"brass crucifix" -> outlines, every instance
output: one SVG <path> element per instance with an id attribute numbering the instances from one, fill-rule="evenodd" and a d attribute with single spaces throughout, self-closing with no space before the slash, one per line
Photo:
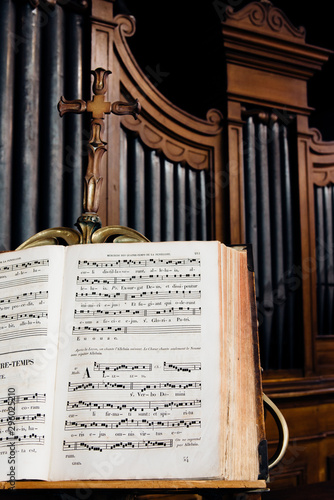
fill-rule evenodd
<path id="1" fill-rule="evenodd" d="M 70 228 L 53 228 L 44 230 L 25 241 L 19 248 L 20 249 L 32 246 L 50 244 L 60 244 L 64 243 L 69 245 L 81 243 L 98 243 L 105 242 L 108 238 L 113 237 L 113 241 L 148 241 L 144 236 L 132 229 L 121 226 L 109 226 L 102 228 L 100 219 L 97 213 L 99 206 L 102 183 L 102 178 L 100 174 L 100 166 L 102 157 L 107 149 L 107 143 L 102 140 L 101 136 L 104 130 L 104 115 L 112 113 L 118 115 L 131 115 L 136 118 L 140 111 L 140 105 L 137 99 L 133 104 L 120 101 L 112 103 L 105 101 L 105 96 L 107 92 L 107 78 L 111 72 L 102 68 L 98 68 L 93 71 L 94 79 L 92 89 L 94 94 L 92 100 L 86 102 L 80 99 L 74 100 L 68 100 L 62 96 L 58 104 L 58 110 L 61 117 L 68 112 L 77 113 L 90 112 L 92 116 L 90 127 L 90 136 L 87 147 L 88 151 L 88 163 L 84 183 L 83 212 L 76 222 L 80 232 Z"/>
<path id="2" fill-rule="evenodd" d="M 118 115 L 132 115 L 136 118 L 140 111 L 140 106 L 137 99 L 133 104 L 119 101 L 112 103 L 105 101 L 105 96 L 107 92 L 107 80 L 108 76 L 111 72 L 98 67 L 97 69 L 91 72 L 94 76 L 93 91 L 94 95 L 92 100 L 86 102 L 80 99 L 68 101 L 62 96 L 58 104 L 58 110 L 61 117 L 66 113 L 70 112 L 79 113 L 86 111 L 90 112 L 92 116 L 90 127 L 90 137 L 87 148 L 88 150 L 88 164 L 84 182 L 83 214 L 78 220 L 77 225 L 79 225 L 82 231 L 87 232 L 88 228 L 87 223 L 92 223 L 97 224 L 99 220 L 97 213 L 99 206 L 102 183 L 102 178 L 100 174 L 100 166 L 102 157 L 106 150 L 106 143 L 102 140 L 101 135 L 104 130 L 104 115 L 112 113 Z"/>

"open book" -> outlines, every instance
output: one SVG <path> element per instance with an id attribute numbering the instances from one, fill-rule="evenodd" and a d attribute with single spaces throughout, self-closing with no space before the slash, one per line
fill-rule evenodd
<path id="1" fill-rule="evenodd" d="M 247 266 L 247 251 L 227 247 L 217 242 L 170 242 L 160 243 L 105 244 L 70 246 L 43 246 L 0 255 L 0 480 L 19 479 L 54 480 L 89 480 L 181 478 L 217 478 L 229 480 L 257 480 L 259 473 L 258 445 L 264 436 L 253 277 Z"/>

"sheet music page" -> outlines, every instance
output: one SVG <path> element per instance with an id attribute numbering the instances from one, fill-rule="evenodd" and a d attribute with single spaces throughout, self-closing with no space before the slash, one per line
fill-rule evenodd
<path id="1" fill-rule="evenodd" d="M 61 330 L 68 340 L 59 352 L 57 376 L 54 437 L 50 478 L 54 480 L 89 479 L 187 478 L 218 477 L 220 473 L 220 282 L 219 275 L 220 247 L 218 242 L 175 242 L 171 243 L 146 243 L 81 245 L 68 248 L 65 268 L 66 284 L 64 292 Z"/>
<path id="2" fill-rule="evenodd" d="M 64 248 L 59 247 L 44 246 L 20 251 L 0 254 L 0 481 L 10 481 L 11 486 L 17 479 L 47 479 L 50 451 L 55 375 L 58 341 Z"/>

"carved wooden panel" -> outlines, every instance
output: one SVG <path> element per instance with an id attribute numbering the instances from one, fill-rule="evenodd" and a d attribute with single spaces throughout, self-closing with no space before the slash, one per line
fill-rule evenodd
<path id="1" fill-rule="evenodd" d="M 333 412 L 333 403 L 330 399 L 330 392 L 321 396 L 311 395 L 306 398 L 300 397 L 297 405 L 286 395 L 275 400 L 286 419 L 289 429 L 290 436 L 288 450 L 280 464 L 271 472 L 270 485 L 271 490 L 297 486 L 304 484 L 315 483 L 328 480 L 328 457 L 332 455 L 334 449 Z M 266 424 L 269 452 L 269 456 L 273 453 L 277 445 L 277 431 L 273 420 L 267 417 Z"/>
<path id="2" fill-rule="evenodd" d="M 297 486 L 302 484 L 327 480 L 327 457 L 331 455 L 334 444 L 332 415 L 333 411 L 334 335 L 319 335 L 319 307 L 324 324 L 324 302 L 321 295 L 326 298 L 327 323 L 331 322 L 332 300 L 332 257 L 334 144 L 322 142 L 319 132 L 309 128 L 308 118 L 311 111 L 308 106 L 307 82 L 330 56 L 330 52 L 307 44 L 304 31 L 292 26 L 286 16 L 269 2 L 253 2 L 241 9 L 226 8 L 226 17 L 222 24 L 227 72 L 227 132 L 228 156 L 231 161 L 229 191 L 231 240 L 234 244 L 244 240 L 249 230 L 255 233 L 260 231 L 258 213 L 263 211 L 262 218 L 267 228 L 261 241 L 264 256 L 258 259 L 259 273 L 267 294 L 277 293 L 280 287 L 275 287 L 270 279 L 279 267 L 276 254 L 279 247 L 273 241 L 273 236 L 282 223 L 284 215 L 278 223 L 271 217 L 277 206 L 277 189 L 261 191 L 263 184 L 245 171 L 249 162 L 245 155 L 245 132 L 248 125 L 242 114 L 242 108 L 256 111 L 259 116 L 274 112 L 287 127 L 291 115 L 295 117 L 294 128 L 288 142 L 293 157 L 290 166 L 292 172 L 291 197 L 298 200 L 294 220 L 293 241 L 300 241 L 299 259 L 294 262 L 294 286 L 302 300 L 301 315 L 294 329 L 302 335 L 298 349 L 302 357 L 301 370 L 266 370 L 264 374 L 264 392 L 272 397 L 287 419 L 291 437 L 288 452 L 279 467 L 272 471 L 270 489 Z M 274 451 L 277 441 L 273 425 L 269 420 L 266 424 L 270 452 Z M 257 201 L 250 210 L 251 191 L 265 198 L 262 204 Z M 275 170 L 275 161 L 266 160 L 268 180 Z M 325 279 L 326 290 L 317 295 L 317 285 L 321 283 L 319 272 Z M 267 150 L 273 146 L 266 139 L 262 149 Z M 281 277 L 282 283 L 287 276 L 283 273 Z M 319 247 L 319 239 L 325 244 Z M 284 335 L 288 331 L 285 324 Z M 276 331 L 273 338 L 278 339 Z M 257 162 L 255 170 L 260 168 Z"/>
<path id="3" fill-rule="evenodd" d="M 301 200 L 307 218 L 303 227 L 304 237 L 309 243 L 309 250 L 307 265 L 308 279 L 305 283 L 311 298 L 311 306 L 310 310 L 312 330 L 309 334 L 313 340 L 313 349 L 316 353 L 315 362 L 315 369 L 320 373 L 332 373 L 333 369 L 330 367 L 334 358 L 334 350 L 331 343 L 334 338 L 334 325 L 332 316 L 333 304 L 333 251 L 334 237 L 333 233 L 334 157 L 334 142 L 323 142 L 318 131 L 311 129 L 306 137 L 300 140 L 301 159 L 306 163 L 306 176 L 301 179 L 303 183 L 304 195 Z M 320 338 L 324 334 L 328 340 L 325 347 L 325 341 Z"/>
<path id="4" fill-rule="evenodd" d="M 146 232 L 147 228 L 154 239 L 165 239 L 214 238 L 222 240 L 224 232 L 223 213 L 223 190 L 220 173 L 222 162 L 222 114 L 215 110 L 208 111 L 206 120 L 198 119 L 176 107 L 163 96 L 143 73 L 134 59 L 126 41 L 135 31 L 135 19 L 122 15 L 112 18 L 112 7 L 110 6 L 108 17 L 102 24 L 99 20 L 103 14 L 101 6 L 103 2 L 98 2 L 93 10 L 93 39 L 92 64 L 107 65 L 112 72 L 110 79 L 110 100 L 125 98 L 129 100 L 139 99 L 142 110 L 137 120 L 127 117 L 121 119 L 110 117 L 109 123 L 108 142 L 112 145 L 106 158 L 104 174 L 105 179 L 100 214 L 104 224 L 133 224 L 135 229 Z M 145 207 L 141 214 L 137 207 L 146 202 L 147 207 L 155 206 L 155 215 L 160 217 L 152 223 L 149 215 L 145 220 Z M 160 183 L 152 191 L 152 175 L 156 177 L 162 168 Z M 129 215 L 130 205 L 123 197 L 136 199 L 133 206 L 133 216 Z M 171 226 L 185 219 L 180 228 Z M 124 182 L 124 171 L 131 175 Z M 156 228 L 153 236 L 152 225 Z"/>
<path id="5" fill-rule="evenodd" d="M 325 188 L 327 205 L 330 199 L 328 183 L 333 181 L 333 146 L 322 142 L 317 132 L 309 129 L 308 122 L 307 81 L 329 57 L 330 51 L 307 45 L 304 31 L 291 25 L 285 14 L 268 2 L 253 2 L 239 10 L 227 8 L 226 17 L 222 25 L 227 67 L 228 133 L 229 155 L 233 160 L 232 168 L 233 180 L 230 184 L 230 213 L 231 239 L 234 244 L 247 237 L 247 228 L 252 227 L 261 232 L 259 221 L 252 220 L 255 211 L 246 207 L 247 196 L 242 196 L 243 188 L 247 194 L 252 182 L 244 176 L 243 167 L 246 163 L 245 152 L 242 148 L 245 138 L 242 126 L 242 108 L 252 109 L 264 117 L 268 112 L 276 115 L 281 123 L 288 125 L 291 115 L 295 116 L 296 129 L 295 134 L 289 141 L 289 148 L 295 153 L 291 166 L 294 180 L 291 185 L 291 193 L 299 202 L 299 215 L 293 219 L 288 217 L 294 223 L 293 236 L 297 241 L 300 235 L 300 254 L 292 265 L 297 274 L 294 278 L 297 287 L 302 293 L 302 316 L 292 330 L 303 333 L 302 345 L 295 339 L 304 357 L 302 364 L 306 374 L 311 374 L 320 369 L 316 356 L 315 339 L 317 328 L 317 263 L 315 235 L 314 183 Z M 256 210 L 263 214 L 263 225 L 269 217 L 274 232 L 267 230 L 261 243 L 262 248 L 271 248 L 277 253 L 278 247 L 272 241 L 273 234 L 279 230 L 280 218 L 272 219 L 276 197 L 274 189 L 266 195 L 267 203 L 261 207 L 256 202 Z M 280 286 L 275 286 L 269 278 L 280 268 L 279 256 L 273 263 L 270 259 L 261 258 L 258 274 L 259 283 L 262 276 L 266 284 L 267 296 L 279 295 Z M 320 221 L 321 206 L 321 198 L 318 192 L 318 226 L 325 228 L 325 223 Z M 274 172 L 275 161 L 267 157 L 268 172 Z M 283 270 L 277 283 L 282 283 L 287 277 Z M 269 149 L 271 137 L 266 137 L 265 141 Z M 257 190 L 265 196 L 258 183 Z M 284 202 L 281 215 L 284 220 Z M 325 213 L 330 214 L 330 205 Z M 272 336 L 277 340 L 277 332 Z"/>

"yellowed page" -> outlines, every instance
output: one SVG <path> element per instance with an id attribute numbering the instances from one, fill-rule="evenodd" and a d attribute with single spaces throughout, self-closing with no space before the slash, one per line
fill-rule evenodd
<path id="1" fill-rule="evenodd" d="M 82 245 L 68 249 L 65 273 L 66 279 L 62 316 L 61 335 L 63 348 L 59 350 L 54 437 L 50 478 L 54 480 L 100 479 L 179 478 L 219 477 L 221 464 L 219 430 L 220 412 L 220 377 L 219 272 L 220 244 L 216 242 L 158 243 Z"/>
<path id="2" fill-rule="evenodd" d="M 8 480 L 12 486 L 19 479 L 47 479 L 50 451 L 55 375 L 58 341 L 64 248 L 47 246 L 20 251 L 0 254 L 0 481 Z"/>
<path id="3" fill-rule="evenodd" d="M 222 246 L 222 301 L 223 305 L 222 318 L 223 351 L 222 360 L 222 420 L 223 430 L 222 453 L 222 473 L 225 480 L 257 480 L 259 472 L 258 435 L 257 420 L 255 366 L 254 360 L 255 338 L 253 334 L 253 328 L 250 289 L 250 272 L 247 267 L 247 251 Z"/>

